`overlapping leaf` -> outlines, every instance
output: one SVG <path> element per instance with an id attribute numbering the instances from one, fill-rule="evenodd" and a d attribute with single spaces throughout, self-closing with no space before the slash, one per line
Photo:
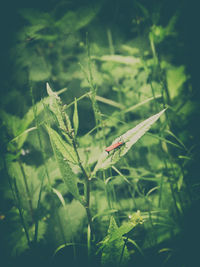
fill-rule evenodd
<path id="1" fill-rule="evenodd" d="M 110 225 L 108 230 L 108 234 L 102 243 L 103 243 L 101 247 L 102 249 L 102 256 L 101 261 L 103 266 L 123 266 L 128 262 L 129 258 L 129 253 L 127 248 L 124 243 L 123 239 L 121 235 L 119 235 L 117 239 L 112 239 L 112 237 L 113 233 L 118 232 L 119 229 L 117 225 L 113 216 L 112 216 L 110 220 Z"/>
<path id="2" fill-rule="evenodd" d="M 55 133 L 51 128 L 47 126 L 47 130 L 49 135 L 52 147 L 61 173 L 63 181 L 67 185 L 68 189 L 73 196 L 82 203 L 82 200 L 78 190 L 77 183 L 77 178 L 73 172 L 68 162 L 64 156 L 71 157 L 70 153 L 67 152 L 67 149 L 62 148 L 62 144 L 65 142 L 62 142 L 60 137 L 56 134 Z"/>

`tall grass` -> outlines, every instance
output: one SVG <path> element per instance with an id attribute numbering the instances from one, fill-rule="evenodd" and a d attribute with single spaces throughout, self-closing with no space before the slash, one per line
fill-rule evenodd
<path id="1" fill-rule="evenodd" d="M 84 52 L 77 67 L 78 72 L 68 71 L 80 80 L 79 94 L 73 96 L 71 88 L 57 91 L 47 83 L 41 95 L 47 95 L 38 101 L 35 83 L 29 93 L 33 104 L 22 118 L 1 111 L 1 118 L 10 137 L 8 142 L 5 163 L 7 170 L 8 186 L 4 197 L 12 200 L 12 208 L 9 213 L 10 221 L 17 224 L 11 231 L 7 243 L 13 257 L 20 255 L 24 257 L 28 254 L 35 264 L 39 263 L 39 256 L 43 257 L 42 263 L 49 265 L 90 266 L 145 266 L 152 264 L 156 266 L 170 266 L 177 252 L 172 242 L 180 236 L 184 211 L 188 204 L 192 202 L 192 189 L 186 178 L 188 174 L 185 167 L 192 161 L 192 148 L 188 148 L 177 129 L 176 124 L 181 116 L 180 111 L 184 105 L 179 98 L 187 77 L 182 66 L 176 67 L 162 58 L 157 50 L 157 46 L 171 34 L 174 19 L 165 27 L 153 25 L 149 30 L 147 42 L 148 51 L 141 51 L 127 43 L 115 48 L 111 30 L 107 30 L 109 49 L 95 53 L 96 45 L 87 39 Z M 32 70 L 32 76 L 37 82 L 40 76 Z M 110 146 L 110 152 L 105 150 Z M 46 77 L 44 72 L 42 77 Z"/>

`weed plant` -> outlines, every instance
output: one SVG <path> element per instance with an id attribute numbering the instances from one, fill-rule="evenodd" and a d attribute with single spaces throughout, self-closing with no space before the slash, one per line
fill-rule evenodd
<path id="1" fill-rule="evenodd" d="M 198 199 L 198 184 L 188 182 L 189 173 L 187 168 L 191 163 L 193 155 L 192 143 L 187 141 L 187 132 L 181 130 L 187 114 L 192 114 L 194 108 L 189 98 L 179 97 L 189 84 L 189 78 L 183 65 L 177 66 L 156 50 L 169 38 L 174 38 L 177 15 L 172 16 L 165 27 L 155 23 L 150 27 L 146 27 L 145 37 L 140 36 L 138 46 L 136 40 L 120 41 L 114 46 L 112 31 L 107 29 L 106 37 L 109 45 L 101 47 L 101 39 L 94 40 L 95 33 L 91 21 L 98 17 L 99 5 L 94 8 L 79 9 L 75 11 L 70 11 L 58 18 L 56 11 L 52 14 L 29 9 L 20 10 L 22 15 L 30 24 L 19 31 L 17 37 L 19 41 L 15 58 L 16 66 L 20 66 L 16 71 L 16 77 L 28 77 L 30 87 L 26 96 L 29 101 L 22 116 L 7 111 L 5 105 L 0 111 L 4 149 L 2 156 L 1 172 L 4 176 L 1 192 L 3 201 L 7 206 L 0 218 L 7 235 L 2 239 L 5 244 L 5 258 L 8 266 L 37 266 L 162 266 L 188 266 L 182 253 L 185 250 L 181 247 L 184 212 L 189 205 Z M 88 36 L 81 42 L 81 31 L 86 25 L 93 35 L 90 42 Z M 7 98 L 11 103 L 14 98 L 23 102 L 25 97 L 13 90 Z M 146 22 L 150 16 L 145 6 L 137 4 Z M 133 21 L 133 29 L 143 29 L 143 21 Z M 29 44 L 21 42 L 27 33 L 33 38 Z M 58 85 L 67 89 L 56 90 Z M 112 145 L 109 154 L 105 149 Z M 17 86 L 24 82 L 17 80 Z M 64 36 L 61 42 L 60 33 Z"/>

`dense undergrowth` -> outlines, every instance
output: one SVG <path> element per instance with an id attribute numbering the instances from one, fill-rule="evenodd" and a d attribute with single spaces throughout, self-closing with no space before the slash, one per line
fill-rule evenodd
<path id="1" fill-rule="evenodd" d="M 61 1 L 47 11 L 36 9 L 19 9 L 22 24 L 14 36 L 15 40 L 10 53 L 13 63 L 10 84 L 11 88 L 4 96 L 0 109 L 2 150 L 1 155 L 1 195 L 0 222 L 3 235 L 1 239 L 2 261 L 7 266 L 106 266 L 195 266 L 196 248 L 195 234 L 198 227 L 198 219 L 194 216 L 199 198 L 199 186 L 198 175 L 192 172 L 196 165 L 197 151 L 196 137 L 188 130 L 192 123 L 193 118 L 199 114 L 198 103 L 194 101 L 191 79 L 183 63 L 177 64 L 176 51 L 182 46 L 177 28 L 180 12 L 174 12 L 170 17 L 161 17 L 164 1 L 150 8 L 145 1 L 118 2 L 118 8 L 123 10 L 118 24 L 108 22 L 112 8 L 103 1 L 78 7 L 67 1 Z M 113 144 L 109 153 L 104 150 Z"/>

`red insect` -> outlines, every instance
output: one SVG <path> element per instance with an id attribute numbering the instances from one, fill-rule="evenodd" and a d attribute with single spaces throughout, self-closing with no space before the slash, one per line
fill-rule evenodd
<path id="1" fill-rule="evenodd" d="M 118 142 L 114 144 L 113 144 L 105 149 L 106 152 L 108 152 L 108 155 L 110 151 L 118 149 L 123 145 L 126 143 L 124 141 L 120 141 Z"/>

